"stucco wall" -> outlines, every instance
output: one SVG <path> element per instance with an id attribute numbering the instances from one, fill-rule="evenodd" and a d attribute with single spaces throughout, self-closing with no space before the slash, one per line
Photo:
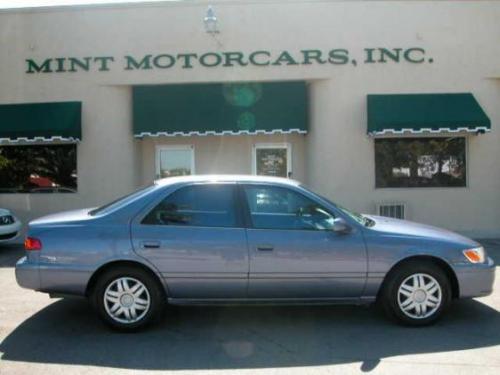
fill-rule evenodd
<path id="1" fill-rule="evenodd" d="M 205 33 L 202 21 L 206 11 L 207 2 L 191 2 L 120 6 L 63 8 L 59 9 L 0 12 L 0 103 L 78 100 L 83 102 L 83 140 L 78 146 L 78 193 L 73 195 L 0 195 L 0 205 L 14 210 L 24 219 L 63 209 L 96 205 L 129 191 L 152 178 L 154 171 L 154 142 L 196 144 L 197 172 L 250 172 L 251 143 L 262 137 L 221 137 L 133 140 L 131 128 L 131 85 L 194 82 L 305 80 L 309 82 L 310 132 L 305 136 L 291 136 L 294 149 L 294 176 L 340 203 L 360 211 L 373 212 L 377 201 L 407 202 L 410 219 L 438 225 L 477 236 L 500 236 L 500 84 L 498 67 L 500 63 L 500 2 L 494 1 L 307 1 L 233 2 L 213 1 L 221 32 L 214 38 Z M 409 92 L 472 92 L 492 120 L 492 133 L 468 137 L 468 186 L 464 188 L 432 189 L 375 189 L 374 141 L 366 136 L 366 95 L 370 93 L 405 93 Z M 268 66 L 223 67 L 182 69 L 178 63 L 174 68 L 130 71 L 123 70 L 123 56 L 167 53 L 268 50 L 275 54 L 285 50 L 299 53 L 302 48 L 327 50 L 346 47 L 358 63 L 341 65 L 324 64 Z M 116 60 L 111 71 L 26 74 L 25 58 L 42 59 L 61 56 L 72 57 L 97 56 L 115 56 Z M 363 48 L 397 48 L 420 47 L 426 49 L 426 63 L 418 64 L 405 61 L 363 65 Z M 304 163 L 298 171 L 295 167 L 295 157 Z"/>

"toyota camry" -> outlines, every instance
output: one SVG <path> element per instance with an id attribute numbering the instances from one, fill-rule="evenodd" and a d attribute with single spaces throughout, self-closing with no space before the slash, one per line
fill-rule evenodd
<path id="1" fill-rule="evenodd" d="M 117 329 L 135 330 L 157 320 L 167 304 L 287 304 L 344 303 L 361 304 L 380 303 L 391 317 L 403 324 L 421 326 L 435 322 L 450 305 L 453 299 L 484 296 L 491 293 L 496 267 L 479 243 L 455 233 L 424 224 L 352 212 L 309 190 L 296 181 L 272 177 L 216 175 L 179 177 L 164 179 L 102 207 L 64 212 L 40 218 L 30 222 L 25 243 L 26 255 L 16 265 L 16 281 L 23 287 L 57 296 L 74 295 L 88 298 L 104 322 Z"/>

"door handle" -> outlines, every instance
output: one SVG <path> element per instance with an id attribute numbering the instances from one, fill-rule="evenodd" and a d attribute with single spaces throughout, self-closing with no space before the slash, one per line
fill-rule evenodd
<path id="1" fill-rule="evenodd" d="M 141 247 L 145 249 L 151 249 L 160 248 L 160 242 L 158 241 L 145 241 L 141 242 Z"/>
<path id="2" fill-rule="evenodd" d="M 262 244 L 264 245 L 258 245 L 257 248 L 258 251 L 273 251 L 274 247 L 271 245 L 266 245 Z"/>

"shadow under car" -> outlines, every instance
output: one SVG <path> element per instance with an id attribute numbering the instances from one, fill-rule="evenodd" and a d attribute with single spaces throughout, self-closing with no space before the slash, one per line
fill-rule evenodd
<path id="1" fill-rule="evenodd" d="M 362 362 L 361 369 L 370 372 L 382 359 L 402 355 L 453 351 L 500 345 L 500 312 L 476 300 L 457 301 L 452 304 L 450 313 L 435 325 L 419 329 L 397 326 L 383 318 L 377 307 L 334 306 L 306 307 L 171 307 L 162 322 L 141 333 L 131 334 L 113 332 L 100 322 L 85 300 L 68 299 L 56 301 L 23 322 L 0 343 L 1 360 L 59 364 L 72 364 L 134 369 L 164 370 L 173 369 L 233 369 L 328 365 L 341 363 Z"/>

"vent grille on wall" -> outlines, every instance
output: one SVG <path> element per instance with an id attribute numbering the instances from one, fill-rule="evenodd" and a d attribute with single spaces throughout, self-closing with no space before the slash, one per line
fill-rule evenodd
<path id="1" fill-rule="evenodd" d="M 378 215 L 388 217 L 400 219 L 405 219 L 406 217 L 407 212 L 406 205 L 403 203 L 379 203 L 381 204 L 377 204 L 377 211 Z"/>

